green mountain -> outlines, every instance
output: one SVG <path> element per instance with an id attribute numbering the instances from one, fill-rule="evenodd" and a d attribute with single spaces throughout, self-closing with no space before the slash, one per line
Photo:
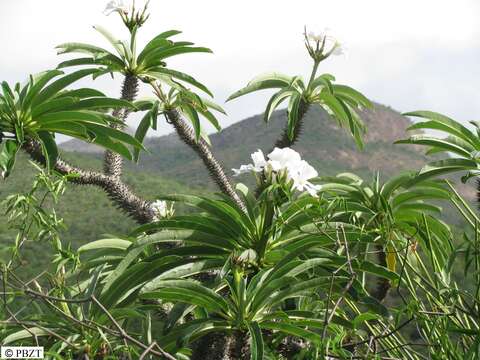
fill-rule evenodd
<path id="1" fill-rule="evenodd" d="M 405 129 L 411 124 L 410 120 L 388 107 L 377 104 L 374 110 L 365 110 L 360 114 L 367 126 L 368 131 L 365 139 L 366 145 L 363 151 L 358 150 L 345 129 L 340 129 L 324 110 L 318 107 L 311 108 L 305 118 L 303 131 L 299 141 L 294 148 L 319 171 L 320 175 L 334 175 L 340 172 L 352 171 L 368 178 L 377 171 L 389 175 L 404 169 L 417 169 L 423 165 L 427 159 L 420 150 L 411 146 L 393 145 L 394 141 L 405 137 Z M 250 162 L 250 154 L 258 149 L 262 149 L 267 154 L 275 140 L 281 133 L 286 121 L 285 111 L 276 111 L 268 124 L 264 122 L 259 114 L 234 124 L 210 136 L 214 152 L 229 174 L 231 168 Z M 202 188 L 214 189 L 200 160 L 193 151 L 182 143 L 174 133 L 166 136 L 146 139 L 146 146 L 150 153 L 142 154 L 139 164 L 140 169 L 162 174 L 161 176 L 189 186 L 195 185 Z M 101 149 L 73 140 L 62 144 L 64 150 L 84 153 L 88 152 L 99 159 Z M 137 165 L 129 164 L 127 169 L 135 169 Z"/>
<path id="2" fill-rule="evenodd" d="M 410 124 L 409 120 L 390 108 L 378 104 L 373 111 L 365 110 L 361 115 L 367 126 L 368 132 L 365 139 L 366 145 L 364 151 L 359 151 L 345 129 L 340 129 L 324 110 L 318 107 L 311 108 L 305 118 L 303 132 L 298 143 L 293 147 L 317 169 L 320 175 L 334 175 L 340 172 L 353 171 L 363 176 L 370 176 L 376 171 L 390 175 L 401 169 L 418 168 L 427 160 L 420 151 L 410 146 L 392 145 L 395 140 L 405 137 L 405 130 Z M 258 149 L 262 149 L 266 153 L 272 149 L 272 145 L 280 134 L 287 120 L 284 110 L 275 113 L 268 125 L 263 121 L 261 115 L 251 117 L 237 123 L 211 136 L 212 146 L 216 155 L 228 170 L 250 162 L 250 154 Z M 159 172 L 164 176 L 177 179 L 186 184 L 205 185 L 207 174 L 200 161 L 190 149 L 182 145 L 174 133 L 161 138 L 151 139 L 146 143 L 151 154 L 143 155 L 139 164 L 143 168 Z"/>
<path id="3" fill-rule="evenodd" d="M 410 124 L 409 120 L 390 108 L 377 104 L 373 111 L 365 110 L 361 115 L 367 126 L 368 132 L 365 138 L 366 145 L 363 151 L 357 150 L 353 141 L 344 129 L 339 129 L 336 123 L 321 108 L 313 108 L 307 113 L 303 132 L 298 143 L 294 148 L 317 169 L 320 175 L 334 175 L 340 172 L 354 172 L 369 180 L 377 171 L 388 176 L 406 169 L 418 169 L 428 160 L 418 147 L 391 144 L 396 140 L 405 137 L 405 130 Z M 202 164 L 195 154 L 173 134 L 147 139 L 146 143 L 149 153 L 142 154 L 139 165 L 126 164 L 125 181 L 139 193 L 149 199 L 165 193 L 200 193 L 217 191 Z M 59 216 L 63 217 L 66 227 L 62 237 L 76 246 L 98 238 L 103 234 L 126 234 L 136 225 L 108 202 L 104 193 L 96 188 L 70 185 L 57 207 Z M 286 121 L 285 111 L 277 111 L 267 125 L 261 115 L 253 116 L 226 128 L 221 132 L 211 135 L 212 146 L 215 154 L 224 165 L 227 173 L 231 173 L 230 169 L 250 162 L 250 154 L 258 149 L 268 152 L 275 140 L 281 133 Z M 67 159 L 80 166 L 90 168 L 101 168 L 101 151 L 91 145 L 72 140 L 62 144 Z M 26 156 L 22 156 L 10 178 L 0 185 L 0 200 L 10 194 L 27 191 L 32 183 L 34 171 Z M 0 243 L 13 243 L 12 231 L 7 228 L 6 220 L 4 216 L 0 220 Z M 463 187 L 462 192 L 473 197 L 473 188 Z M 248 183 L 252 178 L 245 175 L 236 180 Z M 36 251 L 44 245 L 32 245 L 30 251 Z"/>

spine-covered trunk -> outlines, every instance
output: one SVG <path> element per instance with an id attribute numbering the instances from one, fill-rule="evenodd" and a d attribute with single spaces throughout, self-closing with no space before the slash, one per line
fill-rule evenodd
<path id="1" fill-rule="evenodd" d="M 251 356 L 250 337 L 248 332 L 242 332 L 238 331 L 232 335 L 229 339 L 227 349 L 227 353 L 224 360 L 250 360 Z"/>
<path id="2" fill-rule="evenodd" d="M 289 138 L 288 133 L 288 125 L 285 126 L 281 135 L 277 140 L 274 145 L 274 147 L 283 148 L 290 147 L 294 145 L 298 139 L 303 129 L 303 125 L 304 117 L 307 112 L 309 108 L 309 104 L 302 100 L 299 107 L 298 114 L 298 118 L 296 122 L 292 139 Z M 255 190 L 255 196 L 258 198 L 268 185 L 269 184 L 265 184 L 265 179 L 263 176 L 261 183 Z"/>
<path id="3" fill-rule="evenodd" d="M 118 178 L 112 177 L 98 172 L 81 169 L 71 165 L 60 158 L 58 158 L 54 169 L 63 175 L 75 175 L 70 178 L 70 182 L 81 185 L 94 185 L 103 189 L 115 205 L 140 224 L 144 224 L 153 221 L 155 215 L 150 203 L 134 194 L 131 189 Z M 40 144 L 32 139 L 23 144 L 23 149 L 28 153 L 33 160 L 45 167 L 46 162 L 41 150 Z"/>
<path id="4" fill-rule="evenodd" d="M 372 293 L 372 296 L 380 302 L 382 302 L 386 297 L 391 287 L 391 283 L 388 279 L 380 278 L 377 283 L 375 288 Z M 378 264 L 384 267 L 387 267 L 386 255 L 385 251 L 381 245 L 377 245 L 375 248 L 378 260 Z"/>
<path id="5" fill-rule="evenodd" d="M 302 100 L 300 103 L 297 122 L 296 122 L 292 139 L 289 138 L 288 133 L 288 126 L 285 126 L 282 134 L 279 139 L 275 143 L 275 147 L 281 148 L 290 147 L 295 144 L 299 137 L 303 129 L 303 125 L 304 117 L 307 112 L 309 108 L 309 104 Z"/>
<path id="6" fill-rule="evenodd" d="M 104 159 L 104 172 L 107 176 L 120 177 L 122 173 L 123 163 L 123 158 L 118 154 L 106 149 Z M 121 94 L 121 100 L 132 101 L 137 97 L 139 84 L 136 76 L 127 74 L 124 79 Z M 117 109 L 113 111 L 112 115 L 121 121 L 121 124 L 112 124 L 111 127 L 115 129 L 122 129 L 125 125 L 126 120 L 130 112 L 130 109 Z"/>
<path id="7" fill-rule="evenodd" d="M 245 206 L 236 192 L 219 161 L 215 158 L 208 144 L 201 138 L 197 142 L 196 140 L 194 131 L 191 126 L 190 127 L 175 109 L 170 111 L 166 112 L 167 121 L 172 124 L 180 138 L 196 152 L 202 160 L 214 182 L 218 185 L 221 191 L 228 196 L 233 199 L 240 208 L 245 211 Z"/>
<path id="8" fill-rule="evenodd" d="M 226 350 L 228 347 L 227 339 L 227 335 L 220 333 L 209 333 L 196 341 L 193 345 L 191 360 L 225 360 Z"/>

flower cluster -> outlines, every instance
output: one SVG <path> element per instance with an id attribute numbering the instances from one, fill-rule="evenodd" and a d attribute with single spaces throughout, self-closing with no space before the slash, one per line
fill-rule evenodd
<path id="1" fill-rule="evenodd" d="M 138 10 L 135 5 L 135 1 L 129 6 L 125 4 L 123 0 L 113 0 L 108 2 L 104 12 L 107 16 L 115 12 L 117 12 L 121 17 L 124 23 L 131 32 L 136 28 L 141 27 L 145 23 L 149 16 L 146 12 L 149 4 L 149 1 L 146 2 L 142 10 Z"/>
<path id="2" fill-rule="evenodd" d="M 301 159 L 300 154 L 294 150 L 287 147 L 281 149 L 276 147 L 271 153 L 267 155 L 268 159 L 267 161 L 261 149 L 250 155 L 254 164 L 243 165 L 238 169 L 232 169 L 235 176 L 252 171 L 257 173 L 262 172 L 272 172 L 276 174 L 285 174 L 288 181 L 293 182 L 293 188 L 299 191 L 307 191 L 311 196 L 315 196 L 320 186 L 312 184 L 309 180 L 318 176 L 318 172 L 306 161 Z"/>
<path id="3" fill-rule="evenodd" d="M 325 59 L 331 55 L 345 55 L 345 47 L 341 45 L 337 38 L 333 36 L 329 28 L 325 28 L 322 32 L 318 33 L 310 32 L 305 31 L 305 44 L 310 55 L 315 61 L 321 61 Z"/>
<path id="4" fill-rule="evenodd" d="M 117 12 L 121 14 L 126 14 L 130 11 L 129 10 L 128 6 L 122 1 L 124 0 L 113 0 L 108 2 L 106 7 L 104 11 L 104 14 L 108 16 L 114 12 Z"/>
<path id="5" fill-rule="evenodd" d="M 174 213 L 173 202 L 169 205 L 166 201 L 160 200 L 155 200 L 151 205 L 151 207 L 155 215 L 154 216 L 154 221 L 158 221 L 164 218 L 166 218 L 171 217 Z"/>

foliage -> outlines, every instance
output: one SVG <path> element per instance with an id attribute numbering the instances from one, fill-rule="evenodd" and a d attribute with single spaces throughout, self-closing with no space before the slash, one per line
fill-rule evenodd
<path id="1" fill-rule="evenodd" d="M 26 141 L 33 140 L 38 141 L 41 145 L 48 167 L 53 168 L 57 160 L 58 151 L 54 137 L 56 133 L 70 136 L 99 145 L 119 153 L 128 158 L 132 158 L 131 152 L 126 145 L 132 145 L 137 148 L 142 148 L 141 143 L 129 135 L 108 127 L 110 123 L 115 123 L 117 119 L 105 113 L 108 109 L 120 107 L 133 107 L 129 103 L 121 100 L 108 98 L 102 93 L 94 89 L 85 88 L 74 90 L 64 90 L 67 86 L 80 79 L 96 73 L 95 69 L 77 71 L 67 75 L 58 70 L 50 70 L 31 77 L 24 87 L 17 83 L 13 89 L 5 82 L 2 83 L 3 94 L 0 94 L 0 140 L 7 137 L 0 154 L 0 167 L 3 172 L 3 177 L 8 176 L 14 165 L 17 152 Z"/>
<path id="2" fill-rule="evenodd" d="M 89 57 L 67 61 L 60 66 L 93 65 L 92 70 L 79 70 L 44 87 L 59 72 L 53 71 L 14 93 L 4 84 L 2 125 L 11 135 L 0 158 L 5 172 L 10 171 L 17 148 L 21 148 L 25 138 L 43 143 L 46 171 L 38 167 L 32 190 L 6 198 L 10 226 L 17 231 L 16 240 L 0 249 L 2 296 L 0 334 L 1 344 L 44 345 L 48 359 L 66 358 L 77 359 L 138 358 L 199 359 L 206 350 L 211 359 L 328 359 L 333 358 L 474 359 L 479 357 L 480 260 L 479 218 L 448 180 L 432 178 L 455 170 L 476 169 L 476 153 L 480 137 L 456 122 L 441 115 L 427 112 L 411 113 L 430 120 L 413 126 L 441 130 L 451 135 L 445 141 L 434 136 L 416 135 L 403 142 L 433 146 L 429 153 L 453 152 L 462 157 L 443 160 L 435 169 L 404 173 L 382 181 L 379 174 L 369 183 L 350 173 L 312 179 L 318 172 L 289 148 L 275 149 L 266 161 L 261 150 L 251 155 L 254 163 L 240 169 L 257 172 L 257 190 L 238 183 L 234 195 L 159 195 L 154 202 L 141 201 L 128 194 L 127 200 L 155 210 L 150 222 L 136 227 L 126 236 L 105 236 L 74 250 L 59 237 L 63 222 L 54 209 L 72 175 L 50 172 L 58 157 L 52 134 L 61 133 L 92 141 L 92 137 L 76 134 L 76 130 L 91 128 L 94 116 L 98 126 L 116 142 L 114 148 L 108 141 L 100 144 L 120 153 L 122 141 L 140 148 L 148 127 L 155 127 L 159 112 L 171 121 L 178 120 L 178 110 L 190 118 L 195 139 L 203 147 L 198 112 L 213 122 L 206 108 L 219 109 L 180 84 L 179 80 L 209 92 L 187 75 L 167 68 L 164 59 L 182 53 L 203 51 L 189 43 L 169 41 L 176 31 L 159 34 L 137 56 L 136 32 L 148 18 L 146 11 L 127 8 L 113 0 L 106 8 L 119 14 L 131 36 L 130 43 L 116 40 L 102 28 L 97 28 L 114 46 L 116 54 L 91 45 L 74 43 L 61 45 L 62 52 L 86 52 Z M 333 84 L 331 75 L 315 76 L 320 62 L 339 51 L 337 41 L 327 46 L 328 35 L 305 35 L 306 47 L 315 64 L 309 83 L 277 75 L 255 81 L 232 97 L 265 88 L 281 88 L 267 107 L 266 119 L 281 100 L 290 97 L 286 135 L 296 135 L 301 108 L 315 102 L 331 111 L 338 121 L 348 125 L 359 146 L 362 125 L 354 110 L 371 103 L 354 89 Z M 126 103 L 92 95 L 95 90 L 76 91 L 86 97 L 65 106 L 71 92 L 61 90 L 84 74 L 100 74 L 112 72 L 137 77 L 150 84 L 158 99 Z M 28 241 L 52 245 L 53 266 L 26 280 L 21 272 L 23 247 Z M 148 111 L 136 132 L 136 140 L 109 127 L 119 120 L 97 109 L 114 108 L 113 104 Z M 460 236 L 438 217 L 443 203 L 450 202 L 468 224 Z M 112 200 L 128 190 L 115 178 L 103 174 Z M 473 286 L 455 282 L 452 275 L 459 258 L 464 264 L 464 274 Z M 50 128 L 41 116 L 51 113 L 64 127 Z M 190 212 L 174 211 L 183 206 L 192 208 Z M 171 88 L 166 94 L 161 88 L 162 82 Z M 384 302 L 389 290 L 392 296 Z"/>
<path id="3" fill-rule="evenodd" d="M 193 43 L 186 41 L 174 41 L 169 38 L 182 33 L 177 30 L 170 30 L 160 33 L 152 39 L 140 50 L 137 46 L 137 31 L 141 24 L 135 24 L 135 17 L 145 17 L 145 9 L 140 12 L 133 10 L 131 14 L 132 18 L 127 21 L 125 16 L 121 16 L 130 31 L 130 37 L 129 41 L 118 40 L 107 30 L 100 26 L 93 27 L 114 47 L 115 53 L 96 46 L 82 43 L 66 43 L 58 46 L 59 54 L 83 53 L 88 55 L 86 57 L 65 61 L 59 64 L 57 68 L 64 68 L 74 66 L 92 66 L 97 69 L 96 76 L 107 74 L 120 73 L 126 76 L 134 76 L 151 85 L 158 99 L 143 99 L 136 104 L 143 109 L 152 109 L 142 120 L 137 129 L 135 136 L 139 141 L 143 141 L 149 128 L 157 129 L 157 114 L 173 109 L 179 109 L 191 123 L 194 129 L 197 141 L 201 135 L 208 141 L 208 135 L 202 132 L 199 116 L 203 116 L 208 121 L 218 130 L 221 129 L 218 121 L 211 111 L 212 110 L 225 113 L 221 107 L 209 100 L 201 97 L 189 89 L 184 84 L 190 85 L 213 97 L 209 89 L 190 75 L 167 67 L 166 60 L 179 55 L 190 53 L 211 53 L 210 49 L 203 47 L 195 47 Z M 169 87 L 168 91 L 162 91 L 162 85 Z"/>
<path id="4" fill-rule="evenodd" d="M 326 51 L 325 46 L 329 36 L 325 35 L 318 37 L 314 36 L 314 44 L 312 45 L 307 34 L 305 34 L 305 41 L 307 49 L 314 62 L 313 69 L 309 80 L 306 84 L 300 75 L 291 77 L 283 74 L 273 73 L 261 75 L 250 81 L 247 85 L 230 96 L 228 101 L 253 92 L 266 89 L 280 89 L 269 99 L 264 115 L 265 122 L 269 121 L 275 109 L 288 99 L 288 118 L 287 135 L 290 140 L 294 139 L 296 128 L 300 126 L 303 108 L 311 104 L 318 104 L 328 112 L 338 123 L 342 127 L 348 127 L 358 147 L 363 148 L 362 134 L 366 129 L 356 110 L 364 108 L 372 108 L 371 102 L 363 95 L 351 87 L 344 85 L 334 84 L 335 77 L 330 74 L 317 75 L 318 68 L 321 62 L 329 57 L 339 45 L 334 45 L 330 51 Z"/>

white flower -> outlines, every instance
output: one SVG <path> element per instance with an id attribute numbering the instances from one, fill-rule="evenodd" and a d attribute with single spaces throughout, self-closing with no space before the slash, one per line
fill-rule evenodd
<path id="1" fill-rule="evenodd" d="M 258 172 L 263 170 L 263 169 L 267 164 L 264 154 L 263 154 L 262 150 L 258 149 L 257 152 L 252 153 L 251 156 L 253 162 L 254 170 Z"/>
<path id="2" fill-rule="evenodd" d="M 128 13 L 129 10 L 127 5 L 122 1 L 124 0 L 113 0 L 108 2 L 106 7 L 104 11 L 104 14 L 108 16 L 114 12 L 124 13 Z"/>
<path id="3" fill-rule="evenodd" d="M 300 154 L 291 148 L 276 148 L 267 156 L 269 161 L 266 161 L 263 151 L 259 150 L 251 155 L 254 164 L 241 165 L 239 169 L 232 169 L 235 177 L 236 176 L 253 171 L 256 172 L 266 171 L 275 173 L 284 172 L 288 181 L 293 180 L 293 188 L 299 191 L 306 191 L 314 197 L 320 188 L 320 186 L 310 183 L 309 180 L 318 176 L 318 172 L 309 164 L 304 160 L 302 160 Z"/>
<path id="4" fill-rule="evenodd" d="M 312 31 L 309 32 L 307 36 L 308 40 L 310 40 L 314 42 L 318 42 L 321 43 L 329 38 L 333 38 L 331 35 L 331 29 L 327 27 L 326 27 L 320 32 L 316 33 Z"/>
<path id="5" fill-rule="evenodd" d="M 330 28 L 325 28 L 322 32 L 318 33 L 310 32 L 307 35 L 307 39 L 312 42 L 319 44 L 319 48 L 323 46 L 322 53 L 327 56 L 332 55 L 345 55 L 346 51 L 344 44 L 339 41 L 337 36 L 335 36 Z M 310 45 L 312 48 L 316 48 L 316 44 Z"/>
<path id="6" fill-rule="evenodd" d="M 234 172 L 233 176 L 237 176 L 241 175 L 245 173 L 248 173 L 254 170 L 254 166 L 251 164 L 247 164 L 249 165 L 241 165 L 239 169 L 232 169 L 233 173 Z"/>
<path id="7" fill-rule="evenodd" d="M 279 171 L 283 169 L 287 169 L 297 163 L 301 161 L 301 157 L 299 153 L 294 150 L 287 147 L 285 148 L 281 148 L 275 147 L 273 151 L 269 155 L 268 153 L 269 162 L 268 162 L 271 166 L 273 171 Z"/>
<path id="8" fill-rule="evenodd" d="M 301 191 L 306 190 L 310 195 L 315 196 L 320 187 L 307 181 L 318 176 L 318 172 L 309 164 L 305 160 L 301 160 L 289 169 L 289 174 L 293 182 L 293 186 L 296 190 Z"/>
<path id="9" fill-rule="evenodd" d="M 309 40 L 311 40 L 317 42 L 322 42 L 323 40 L 324 35 L 320 33 L 321 34 L 316 34 L 313 32 L 309 32 L 307 36 Z"/>
<path id="10" fill-rule="evenodd" d="M 155 215 L 154 216 L 154 220 L 157 221 L 163 218 L 165 218 L 173 213 L 173 204 L 169 207 L 166 201 L 160 200 L 155 200 L 151 205 L 151 207 Z"/>
<path id="11" fill-rule="evenodd" d="M 233 173 L 234 172 L 233 176 L 238 176 L 242 174 L 251 172 L 252 171 L 257 172 L 261 172 L 267 164 L 265 157 L 262 151 L 260 149 L 255 152 L 251 154 L 251 159 L 252 157 L 253 164 L 243 165 L 241 165 L 239 169 L 232 169 Z"/>

